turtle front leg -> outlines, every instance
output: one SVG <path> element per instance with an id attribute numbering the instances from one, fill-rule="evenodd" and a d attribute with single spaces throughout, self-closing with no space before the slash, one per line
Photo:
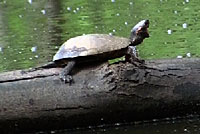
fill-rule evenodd
<path id="1" fill-rule="evenodd" d="M 70 74 L 72 70 L 75 65 L 76 62 L 74 61 L 69 61 L 65 67 L 60 74 L 60 78 L 63 82 L 64 80 L 64 83 L 70 83 L 70 85 L 73 81 L 73 79 L 71 75 Z"/>
<path id="2" fill-rule="evenodd" d="M 127 52 L 126 56 L 125 57 L 126 61 L 127 61 L 137 66 L 138 66 L 138 62 L 141 66 L 142 63 L 143 65 L 145 61 L 143 60 L 138 58 L 138 56 L 137 51 L 135 46 L 129 46 Z"/>

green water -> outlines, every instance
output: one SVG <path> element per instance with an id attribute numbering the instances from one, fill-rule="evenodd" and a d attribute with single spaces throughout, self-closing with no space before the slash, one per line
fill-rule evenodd
<path id="1" fill-rule="evenodd" d="M 37 66 L 50 61 L 58 49 L 60 45 L 68 39 L 74 36 L 91 33 L 101 33 L 110 34 L 118 36 L 129 37 L 131 28 L 139 21 L 142 19 L 149 19 L 151 23 L 149 31 L 151 35 L 150 39 L 146 39 L 138 48 L 140 57 L 144 59 L 151 59 L 174 58 L 178 56 L 186 57 L 186 53 L 190 53 L 191 57 L 199 57 L 200 55 L 199 45 L 200 35 L 199 33 L 200 27 L 199 21 L 200 17 L 199 1 L 169 0 L 89 0 L 75 0 L 71 1 L 59 0 L 20 0 L 16 1 L 8 0 L 0 0 L 0 7 L 0 71 L 7 71 L 19 69 L 23 69 Z M 31 49 L 38 48 L 32 53 Z M 184 28 L 183 29 L 183 25 L 188 27 Z"/>

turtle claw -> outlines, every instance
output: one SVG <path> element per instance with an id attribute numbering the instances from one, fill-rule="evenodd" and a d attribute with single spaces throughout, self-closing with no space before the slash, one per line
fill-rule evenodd
<path id="1" fill-rule="evenodd" d="M 136 58 L 132 59 L 131 58 L 130 62 L 137 67 L 141 67 L 145 65 L 145 60 L 140 59 Z"/>
<path id="2" fill-rule="evenodd" d="M 60 74 L 60 77 L 61 81 L 65 82 L 63 83 L 67 83 L 71 84 L 73 81 L 73 79 L 71 75 L 66 75 Z"/>

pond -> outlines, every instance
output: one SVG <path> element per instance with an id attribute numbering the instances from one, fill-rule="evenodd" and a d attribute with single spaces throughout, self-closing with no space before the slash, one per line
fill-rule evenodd
<path id="1" fill-rule="evenodd" d="M 144 59 L 184 58 L 196 57 L 200 57 L 200 22 L 200 14 L 199 1 L 185 0 L 73 0 L 69 1 L 63 0 L 20 0 L 16 1 L 8 0 L 0 0 L 0 7 L 0 72 L 4 72 L 19 69 L 25 69 L 35 67 L 51 61 L 53 56 L 59 48 L 61 44 L 70 38 L 76 36 L 91 33 L 101 33 L 125 37 L 129 38 L 131 28 L 139 21 L 143 19 L 150 19 L 150 26 L 149 31 L 151 37 L 147 39 L 138 47 L 139 51 L 139 56 Z M 145 129 L 147 134 L 150 128 L 141 126 L 136 128 L 132 131 L 133 127 L 126 127 L 127 132 L 120 128 L 118 129 L 121 134 L 135 133 L 146 134 L 141 130 Z M 164 127 L 161 126 L 159 130 L 162 131 L 171 126 L 168 125 Z M 176 125 L 186 126 L 188 120 L 187 121 Z M 117 131 L 108 129 L 107 133 L 114 133 Z M 199 121 L 196 127 L 200 126 Z"/>

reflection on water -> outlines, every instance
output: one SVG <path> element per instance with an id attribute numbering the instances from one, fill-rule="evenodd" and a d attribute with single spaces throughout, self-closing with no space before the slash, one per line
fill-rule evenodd
<path id="1" fill-rule="evenodd" d="M 170 58 L 195 57 L 200 55 L 199 42 L 200 38 L 199 31 L 200 24 L 199 23 L 199 1 L 193 1 L 183 0 L 177 1 L 159 0 L 155 1 L 147 0 L 142 0 L 138 1 L 134 0 L 78 0 L 74 1 L 56 0 L 22 0 L 18 1 L 6 0 L 2 0 L 0 3 L 0 63 L 1 61 L 0 72 L 18 69 L 22 69 L 36 66 L 51 61 L 52 57 L 58 49 L 60 45 L 68 39 L 75 36 L 90 33 L 103 33 L 120 36 L 129 37 L 131 27 L 142 19 L 150 19 L 150 30 L 151 38 L 145 40 L 143 45 L 139 46 L 140 54 L 141 57 L 146 59 L 159 58 Z M 34 51 L 31 49 L 36 48 Z"/>

